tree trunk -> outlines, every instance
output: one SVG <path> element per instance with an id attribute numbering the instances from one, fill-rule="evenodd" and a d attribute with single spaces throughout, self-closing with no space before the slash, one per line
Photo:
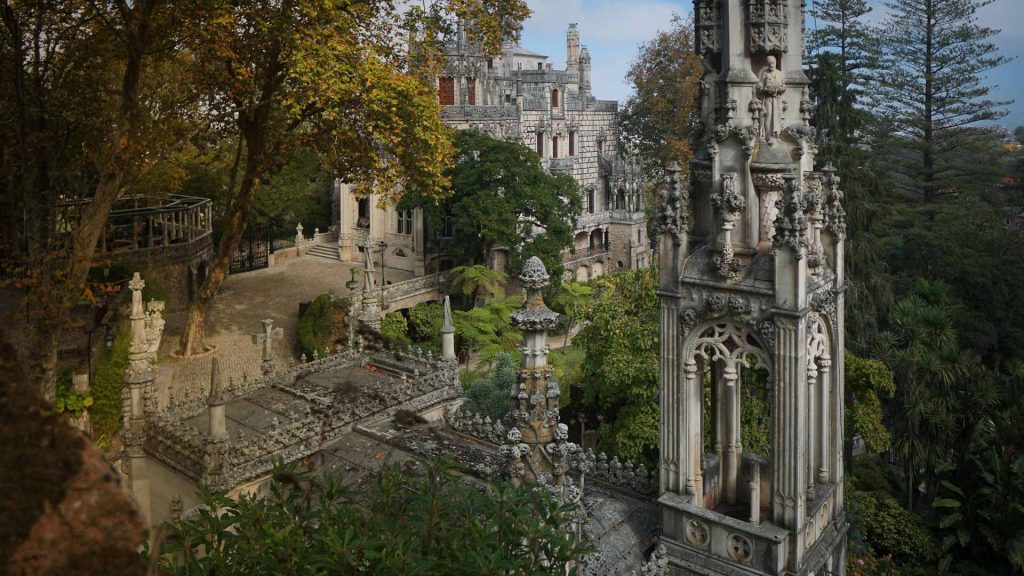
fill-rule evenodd
<path id="1" fill-rule="evenodd" d="M 39 286 L 29 295 L 34 305 L 32 312 L 37 320 L 29 326 L 29 346 L 26 356 L 31 378 L 40 384 L 42 397 L 51 402 L 55 399 L 57 355 L 60 335 L 67 322 L 70 310 L 78 303 L 85 288 L 98 241 L 105 226 L 114 203 L 121 193 L 125 175 L 131 164 L 133 156 L 141 149 L 137 132 L 138 120 L 138 89 L 142 73 L 142 59 L 148 48 L 151 18 L 159 0 L 144 0 L 133 5 L 130 11 L 125 14 L 126 65 L 122 81 L 120 109 L 115 127 L 110 136 L 110 153 L 105 163 L 100 166 L 100 178 L 91 201 L 83 207 L 77 227 L 73 231 L 69 248 L 56 273 L 47 273 Z"/>
<path id="2" fill-rule="evenodd" d="M 246 144 L 246 161 L 244 174 L 238 191 L 229 208 L 224 220 L 224 228 L 210 272 L 199 290 L 198 295 L 190 304 L 185 326 L 179 343 L 179 354 L 186 356 L 201 354 L 208 350 L 205 341 L 205 331 L 207 315 L 214 298 L 221 288 L 228 274 L 231 260 L 237 249 L 245 229 L 252 202 L 261 184 L 261 177 L 265 169 L 266 147 L 266 136 L 269 113 L 269 98 L 257 108 L 253 119 L 239 119 L 241 135 Z"/>

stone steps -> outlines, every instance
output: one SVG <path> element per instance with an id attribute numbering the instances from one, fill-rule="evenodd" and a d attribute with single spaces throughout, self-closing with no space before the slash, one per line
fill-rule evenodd
<path id="1" fill-rule="evenodd" d="M 334 244 L 315 244 L 307 250 L 306 255 L 336 261 L 340 260 L 337 246 Z"/>

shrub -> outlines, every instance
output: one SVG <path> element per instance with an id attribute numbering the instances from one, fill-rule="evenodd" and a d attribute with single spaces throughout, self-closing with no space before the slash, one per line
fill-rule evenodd
<path id="1" fill-rule="evenodd" d="M 882 492 L 868 492 L 857 490 L 852 490 L 848 493 L 847 500 L 864 541 L 877 555 L 891 555 L 895 561 L 919 563 L 933 561 L 936 555 L 936 546 L 931 536 L 922 523 L 921 519 L 905 509 L 892 497 Z"/>
<path id="2" fill-rule="evenodd" d="M 160 550 L 161 573 L 177 575 L 194 574 L 242 575 L 255 574 L 350 574 L 448 576 L 491 574 L 568 574 L 572 563 L 593 550 L 577 540 L 569 528 L 574 517 L 570 506 L 559 505 L 548 491 L 513 487 L 508 481 L 489 485 L 486 490 L 463 480 L 448 461 L 431 461 L 413 468 L 390 463 L 366 478 L 354 492 L 351 478 L 306 473 L 283 467 L 275 470 L 268 497 L 206 495 L 200 514 L 189 515 L 167 525 L 168 536 Z"/>
<path id="3" fill-rule="evenodd" d="M 409 328 L 407 318 L 400 312 L 393 312 L 385 315 L 381 323 L 381 334 L 385 341 L 393 344 L 402 345 L 406 345 L 410 343 L 408 332 Z"/>
<path id="4" fill-rule="evenodd" d="M 79 391 L 74 389 L 73 382 L 73 376 L 71 370 L 63 370 L 58 375 L 55 402 L 55 407 L 58 412 L 66 412 L 72 415 L 77 416 L 89 407 L 93 405 L 93 399 L 90 391 Z"/>
<path id="5" fill-rule="evenodd" d="M 462 410 L 479 413 L 483 416 L 490 416 L 492 420 L 500 420 L 508 412 L 510 405 L 509 395 L 516 382 L 517 368 L 515 360 L 508 353 L 498 353 L 495 358 L 494 371 L 489 375 L 481 378 L 469 385 L 466 394 L 466 398 Z"/>
<path id="6" fill-rule="evenodd" d="M 128 358 L 131 336 L 130 324 L 127 320 L 114 324 L 115 336 L 113 345 L 109 351 L 105 349 L 93 358 L 93 376 L 92 389 L 93 405 L 91 409 L 94 436 L 100 438 L 104 436 L 111 437 L 118 431 L 121 420 L 123 402 L 122 397 L 125 373 L 128 367 Z"/>
<path id="7" fill-rule="evenodd" d="M 408 317 L 409 337 L 416 342 L 433 341 L 439 337 L 443 319 L 443 305 L 435 302 L 419 304 L 408 310 Z"/>
<path id="8" fill-rule="evenodd" d="M 300 354 L 304 354 L 310 360 L 316 350 L 318 355 L 322 355 L 325 348 L 331 348 L 337 343 L 344 341 L 347 337 L 345 321 L 351 309 L 351 301 L 346 298 L 338 298 L 331 294 L 322 294 L 315 299 L 306 310 L 299 322 L 297 342 Z"/>

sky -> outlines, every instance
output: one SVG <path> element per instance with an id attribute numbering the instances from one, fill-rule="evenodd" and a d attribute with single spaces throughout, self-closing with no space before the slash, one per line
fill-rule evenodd
<path id="1" fill-rule="evenodd" d="M 525 24 L 521 43 L 525 48 L 547 55 L 556 68 L 565 68 L 565 34 L 570 22 L 578 23 L 582 46 L 587 46 L 592 56 L 592 92 L 597 98 L 623 101 L 630 95 L 630 88 L 625 80 L 625 74 L 637 53 L 638 46 L 654 37 L 657 31 L 669 28 L 672 15 L 677 13 L 689 16 L 692 11 L 692 0 L 527 0 L 533 14 Z M 991 40 L 998 45 L 1002 54 L 1015 60 L 989 73 L 985 81 L 994 87 L 990 97 L 999 100 L 1017 100 L 1008 107 L 1009 114 L 999 123 L 1010 128 L 1024 124 L 1024 25 L 1024 0 L 997 0 L 978 12 L 979 23 L 1002 31 Z M 868 17 L 874 23 L 879 23 L 886 17 L 881 0 L 868 0 L 877 7 Z M 808 9 L 812 8 L 814 0 L 808 0 Z"/>

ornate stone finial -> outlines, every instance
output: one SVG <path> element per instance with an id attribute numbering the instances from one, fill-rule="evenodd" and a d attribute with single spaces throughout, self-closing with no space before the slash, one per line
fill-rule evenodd
<path id="1" fill-rule="evenodd" d="M 556 325 L 558 314 L 550 310 L 544 303 L 542 289 L 548 286 L 550 278 L 543 263 L 538 257 L 534 256 L 529 259 L 524 266 L 519 278 L 527 291 L 526 300 L 522 307 L 512 313 L 511 318 L 512 324 L 521 330 L 535 332 L 552 330 Z"/>
<path id="2" fill-rule="evenodd" d="M 539 290 L 548 286 L 550 278 L 542 261 L 536 256 L 532 256 L 525 264 L 519 278 L 524 286 L 528 289 Z"/>
<path id="3" fill-rule="evenodd" d="M 225 403 L 223 393 L 221 377 L 219 364 L 219 360 L 216 356 L 212 358 L 211 368 L 210 387 L 207 403 L 209 406 L 221 405 Z"/>
<path id="4" fill-rule="evenodd" d="M 180 519 L 183 511 L 183 504 L 181 499 L 179 495 L 175 493 L 172 497 L 170 504 L 170 511 L 172 520 L 176 521 Z"/>
<path id="5" fill-rule="evenodd" d="M 138 292 L 142 290 L 145 286 L 145 282 L 141 277 L 139 272 L 134 272 L 132 279 L 129 281 L 128 286 L 133 292 Z"/>

